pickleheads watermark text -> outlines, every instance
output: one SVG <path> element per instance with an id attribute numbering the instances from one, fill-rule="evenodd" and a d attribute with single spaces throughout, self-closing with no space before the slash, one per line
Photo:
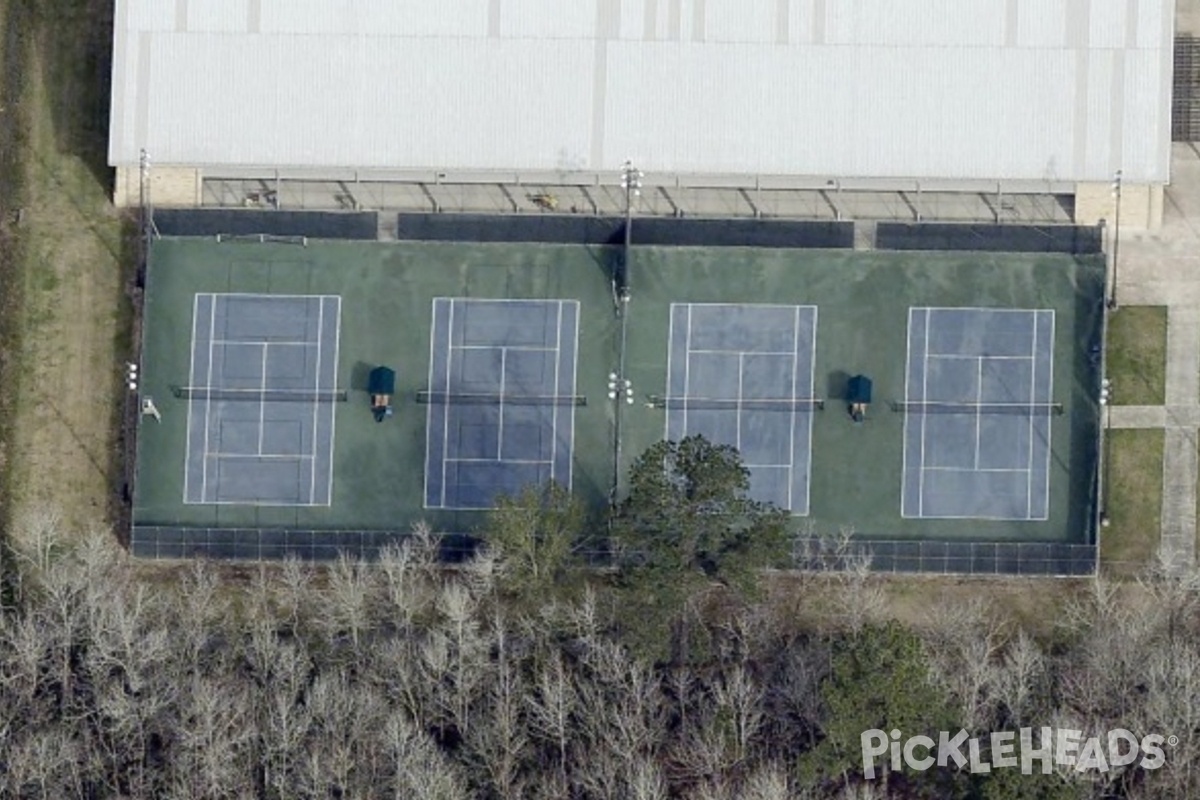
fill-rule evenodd
<path id="1" fill-rule="evenodd" d="M 1140 737 L 1125 729 L 1112 729 L 1102 736 L 1085 736 L 1081 730 L 1048 727 L 1034 728 L 1025 727 L 1017 731 L 992 732 L 988 737 L 972 737 L 965 731 L 939 733 L 937 741 L 927 735 L 917 735 L 902 739 L 901 731 L 873 729 L 861 733 L 864 776 L 868 779 L 876 778 L 878 760 L 895 772 L 907 767 L 919 771 L 951 765 L 975 773 L 986 773 L 1003 768 L 1021 769 L 1024 774 L 1033 774 L 1035 767 L 1047 775 L 1056 767 L 1068 767 L 1082 773 L 1091 770 L 1101 772 L 1137 763 L 1142 769 L 1155 770 L 1165 763 L 1163 744 L 1175 746 L 1177 737 L 1151 734 Z"/>

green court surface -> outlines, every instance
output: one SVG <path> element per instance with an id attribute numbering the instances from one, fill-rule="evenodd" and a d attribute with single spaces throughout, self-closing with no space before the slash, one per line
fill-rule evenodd
<path id="1" fill-rule="evenodd" d="M 626 368 L 639 402 L 621 407 L 621 460 L 614 471 L 614 404 L 606 398 L 608 374 L 618 366 L 621 334 L 609 279 L 614 250 L 579 246 L 311 242 L 307 244 L 218 243 L 211 239 L 161 239 L 154 244 L 146 292 L 141 387 L 161 411 L 161 422 L 143 415 L 139 426 L 134 525 L 371 530 L 405 530 L 422 519 L 441 531 L 471 532 L 484 522 L 484 512 L 424 509 L 427 410 L 412 399 L 429 385 L 432 301 L 437 297 L 578 300 L 580 309 L 576 392 L 588 400 L 575 410 L 573 490 L 598 512 L 605 509 L 614 477 L 665 432 L 666 412 L 643 403 L 645 396 L 665 394 L 671 303 L 758 303 L 817 306 L 815 393 L 825 397 L 850 374 L 865 373 L 874 379 L 874 402 L 863 425 L 853 425 L 836 399 L 814 415 L 809 516 L 795 521 L 830 532 L 846 528 L 868 538 L 985 541 L 1083 542 L 1088 538 L 1097 415 L 1092 395 L 1099 378 L 1089 351 L 1098 340 L 1103 263 L 1066 256 L 849 252 L 636 247 L 630 265 Z M 890 411 L 887 401 L 903 399 L 908 311 L 913 306 L 1054 309 L 1053 397 L 1067 412 L 1052 419 L 1049 519 L 1040 521 L 903 519 L 900 512 L 904 414 Z M 170 387 L 188 384 L 196 293 L 336 295 L 342 297 L 337 388 L 349 390 L 349 402 L 336 403 L 332 500 L 329 506 L 273 506 L 184 504 L 188 401 L 174 397 Z M 397 371 L 395 415 L 379 425 L 372 419 L 365 387 L 369 370 L 384 363 Z"/>

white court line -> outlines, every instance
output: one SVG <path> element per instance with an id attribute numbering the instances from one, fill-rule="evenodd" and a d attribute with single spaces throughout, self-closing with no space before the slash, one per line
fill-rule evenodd
<path id="1" fill-rule="evenodd" d="M 792 310 L 797 306 L 790 304 L 748 303 L 695 302 L 685 304 L 690 307 L 708 308 L 761 309 L 769 309 Z"/>
<path id="2" fill-rule="evenodd" d="M 738 367 L 736 409 L 735 432 L 735 446 L 740 455 L 741 448 L 742 402 L 743 390 L 744 352 L 738 352 Z"/>
<path id="3" fill-rule="evenodd" d="M 312 437 L 313 447 L 316 448 L 317 433 L 319 425 L 319 415 L 320 403 L 314 401 L 313 406 L 312 429 Z M 324 298 L 318 301 L 318 319 L 317 342 L 323 341 L 324 310 Z M 311 462 L 309 504 L 315 503 L 316 461 L 315 457 Z M 322 348 L 318 347 L 316 354 L 316 375 L 314 391 L 320 392 Z"/>
<path id="4" fill-rule="evenodd" d="M 570 301 L 575 311 L 575 328 L 574 335 L 571 391 L 573 395 L 577 390 L 578 346 L 579 346 L 580 312 L 578 301 Z M 570 490 L 573 477 L 575 423 L 575 408 L 573 404 L 569 407 L 570 425 L 570 457 L 568 461 L 568 477 L 566 489 Z"/>
<path id="5" fill-rule="evenodd" d="M 263 343 L 262 348 L 261 377 L 260 389 L 261 389 L 258 440 L 257 450 L 260 455 L 262 453 L 265 424 L 265 407 L 266 403 L 265 399 L 267 388 L 267 366 L 269 345 Z"/>
<path id="6" fill-rule="evenodd" d="M 507 352 L 507 348 L 502 346 L 499 348 L 501 353 L 500 378 L 500 382 L 498 400 L 498 425 L 497 452 L 496 461 L 505 461 L 502 455 L 504 427 L 504 394 L 506 386 Z"/>
<path id="7" fill-rule="evenodd" d="M 425 466 L 423 478 L 423 495 L 422 504 L 424 509 L 430 507 L 428 503 L 429 497 L 428 489 L 429 475 L 431 471 L 430 456 L 431 449 L 433 404 L 431 402 L 426 411 L 426 451 Z M 429 363 L 429 389 L 433 391 L 433 371 L 435 351 L 434 347 L 437 328 L 437 314 L 438 302 L 436 299 L 431 302 L 432 316 L 430 330 Z"/>
<path id="8" fill-rule="evenodd" d="M 774 356 L 795 356 L 794 352 L 782 351 L 760 351 L 756 350 L 752 351 L 731 350 L 723 349 L 693 349 L 689 352 L 697 354 L 736 355 L 747 353 L 755 355 Z M 801 306 L 795 306 L 796 309 L 804 308 Z"/>
<path id="9" fill-rule="evenodd" d="M 907 495 L 906 490 L 909 464 L 907 455 L 909 435 L 909 415 L 905 413 L 902 425 L 901 511 L 903 519 L 908 516 L 904 513 Z M 913 307 L 909 307 L 908 314 L 906 336 L 906 351 L 904 385 L 904 392 L 903 397 L 905 403 L 910 401 L 910 391 L 909 382 L 913 357 L 912 347 Z"/>
<path id="10" fill-rule="evenodd" d="M 1028 471 L 1023 468 L 969 468 L 929 466 L 924 470 L 935 472 L 951 472 L 974 473 L 1024 473 Z"/>
<path id="11" fill-rule="evenodd" d="M 692 326 L 692 310 L 693 304 L 689 303 L 686 305 L 687 311 L 687 325 L 685 341 L 684 390 L 683 395 L 685 398 L 690 396 L 690 365 Z M 688 424 L 687 416 L 688 412 L 686 402 L 682 410 L 683 419 L 682 424 L 681 439 L 687 436 Z"/>
<path id="12" fill-rule="evenodd" d="M 185 450 L 185 464 L 183 485 L 184 505 L 190 502 L 188 494 L 191 457 L 190 450 L 192 427 L 193 403 L 187 403 L 187 420 Z M 199 294 L 195 294 L 193 300 L 193 320 L 188 385 L 195 385 L 195 360 L 198 307 Z M 202 466 L 204 461 L 202 456 Z"/>
<path id="13" fill-rule="evenodd" d="M 1027 360 L 1031 357 L 1023 355 L 988 355 L 984 356 L 959 354 L 951 354 L 931 353 L 928 359 L 959 360 L 973 360 L 979 358 L 985 358 L 991 360 L 1016 360 L 1020 361 Z"/>
<path id="14" fill-rule="evenodd" d="M 223 292 L 213 296 L 237 298 L 276 299 L 297 299 L 310 300 L 316 297 L 324 297 L 327 295 L 297 294 L 257 293 L 233 292 Z"/>
<path id="15" fill-rule="evenodd" d="M 663 397 L 672 397 L 672 362 L 674 346 L 674 331 L 677 303 L 671 303 L 669 311 L 669 317 L 666 380 Z M 669 441 L 671 432 L 671 411 L 669 408 L 664 416 L 664 430 L 663 441 Z"/>
<path id="16" fill-rule="evenodd" d="M 271 454 L 263 453 L 255 454 L 223 453 L 214 453 L 207 456 L 210 458 L 233 459 L 264 459 L 287 460 L 305 460 L 315 458 L 315 455 L 293 454 Z"/>
<path id="17" fill-rule="evenodd" d="M 1043 520 L 1048 519 L 1050 508 L 1050 479 L 1053 421 L 1052 417 L 1047 417 L 1047 424 L 1045 448 L 1046 454 L 1044 495 L 1046 508 L 1041 516 L 1035 519 Z M 1054 373 L 1053 369 L 1055 336 L 1056 315 L 1054 309 L 1041 311 L 1050 315 L 1050 341 L 1049 374 L 1047 380 L 1047 391 L 1045 395 L 1047 403 L 1053 399 L 1053 381 Z"/>
<path id="18" fill-rule="evenodd" d="M 457 463 L 482 463 L 493 464 L 497 462 L 496 458 L 452 457 L 445 460 Z M 554 462 L 540 459 L 510 459 L 502 459 L 503 464 L 528 464 L 541 465 L 552 464 Z"/>
<path id="19" fill-rule="evenodd" d="M 334 457 L 336 437 L 336 404 L 329 404 L 330 426 L 328 457 L 328 468 L 327 501 L 324 505 L 332 505 L 332 486 L 334 474 Z M 335 337 L 333 367 L 334 366 L 333 388 L 336 389 L 337 383 L 337 374 L 340 356 L 340 322 L 341 296 L 335 296 Z M 314 452 L 314 465 L 316 461 L 315 457 L 317 444 L 314 440 L 313 444 Z"/>
<path id="20" fill-rule="evenodd" d="M 791 469 L 791 465 L 784 463 L 749 463 L 743 462 L 743 465 L 749 468 Z"/>
<path id="21" fill-rule="evenodd" d="M 1026 516 L 1030 517 L 1032 513 L 1032 479 L 1033 447 L 1035 419 L 1031 414 L 1028 420 L 1029 429 L 1027 463 L 1027 507 Z M 1030 406 L 1035 403 L 1037 384 L 1037 367 L 1038 315 L 1035 311 L 1033 322 L 1032 353 L 1030 362 L 1031 366 L 1031 377 L 1029 398 Z"/>
<path id="22" fill-rule="evenodd" d="M 805 487 L 805 516 L 809 515 L 809 510 L 811 499 L 811 487 L 813 444 L 813 428 L 816 415 L 810 412 L 807 415 L 808 437 L 808 446 L 806 454 L 807 464 Z M 819 306 L 812 305 L 812 325 L 809 355 L 810 365 L 810 380 L 808 391 L 810 395 L 815 395 L 815 357 L 816 337 L 819 314 Z M 793 415 L 798 412 L 793 409 Z"/>
<path id="23" fill-rule="evenodd" d="M 982 409 L 983 398 L 982 393 L 983 367 L 984 358 L 979 356 L 977 370 L 977 389 L 975 402 L 978 404 L 976 410 L 976 421 L 975 444 L 974 460 L 975 470 L 979 470 Z"/>
<path id="24" fill-rule="evenodd" d="M 206 393 L 205 402 L 205 421 L 204 452 L 206 457 L 209 453 L 209 438 L 211 415 L 211 394 Z M 207 457 L 202 460 L 202 480 L 201 503 L 208 503 L 207 482 Z M 218 298 L 214 295 L 210 295 L 210 320 L 209 337 L 215 332 L 215 312 Z M 211 337 L 208 347 L 208 364 L 206 386 L 212 386 L 213 356 L 213 347 Z"/>
<path id="25" fill-rule="evenodd" d="M 556 342 L 554 350 L 554 373 L 552 394 L 556 396 L 559 394 L 559 377 L 561 357 L 561 339 L 563 319 L 563 304 L 561 300 L 557 303 Z M 552 424 L 551 429 L 551 437 L 552 443 L 550 463 L 551 464 L 550 477 L 553 482 L 555 475 L 555 466 L 557 451 L 558 431 L 557 426 L 558 404 L 554 403 L 551 409 Z"/>
<path id="26" fill-rule="evenodd" d="M 296 340 L 270 341 L 261 341 L 230 339 L 214 339 L 214 344 L 227 345 L 231 345 L 254 346 L 259 345 L 308 347 L 317 346 L 317 342 Z"/>
<path id="27" fill-rule="evenodd" d="M 921 409 L 921 434 L 920 457 L 920 470 L 918 492 L 918 517 L 923 519 L 923 499 L 924 477 L 926 462 L 925 456 L 927 417 L 927 406 L 923 405 Z M 930 335 L 931 317 L 931 309 L 925 309 L 925 337 L 922 364 L 923 368 L 921 401 L 927 403 L 927 389 L 929 368 L 928 359 L 928 351 Z"/>
<path id="28" fill-rule="evenodd" d="M 793 487 L 794 483 L 796 410 L 793 404 L 789 422 L 789 451 L 787 501 L 787 507 L 789 512 L 793 510 L 794 492 Z M 800 328 L 800 306 L 796 306 L 794 313 L 794 324 L 793 347 L 791 368 L 792 372 L 791 393 L 791 399 L 794 404 L 797 394 L 798 360 L 798 347 Z"/>
<path id="29" fill-rule="evenodd" d="M 558 348 L 542 346 L 502 345 L 509 350 L 517 351 L 540 352 L 556 352 Z M 450 349 L 461 350 L 494 350 L 499 345 L 493 344 L 473 344 L 471 345 L 452 345 Z M 561 300 L 558 303 L 561 311 Z"/>
<path id="30" fill-rule="evenodd" d="M 455 299 L 449 298 L 448 303 L 447 343 L 450 348 L 447 353 L 447 359 L 445 381 L 445 390 L 449 393 L 451 386 L 451 369 L 453 354 L 452 346 L 453 342 L 453 328 Z M 446 507 L 447 455 L 449 451 L 448 447 L 450 412 L 450 407 L 444 409 L 443 453 L 441 495 L 441 501 L 438 507 Z"/>

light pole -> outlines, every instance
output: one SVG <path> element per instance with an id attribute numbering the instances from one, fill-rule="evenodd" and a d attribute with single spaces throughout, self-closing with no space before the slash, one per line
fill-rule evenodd
<path id="1" fill-rule="evenodd" d="M 1112 189 L 1115 200 L 1112 265 L 1111 276 L 1111 284 L 1107 305 L 1110 310 L 1114 311 L 1118 309 L 1117 291 L 1119 256 L 1120 230 L 1120 219 L 1122 192 L 1122 170 L 1117 170 L 1113 180 Z"/>
<path id="2" fill-rule="evenodd" d="M 619 281 L 618 291 L 623 304 L 628 301 L 629 278 L 628 274 L 632 236 L 633 202 L 635 198 L 640 196 L 641 192 L 643 173 L 635 167 L 630 160 L 626 160 L 622 166 L 621 184 L 625 192 L 625 210 L 624 249 L 622 255 L 622 274 Z"/>

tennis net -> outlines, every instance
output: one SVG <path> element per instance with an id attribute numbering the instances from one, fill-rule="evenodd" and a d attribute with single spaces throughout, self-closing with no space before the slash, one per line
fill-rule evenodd
<path id="1" fill-rule="evenodd" d="M 913 401 L 891 403 L 892 410 L 897 412 L 919 414 L 953 414 L 986 416 L 999 415 L 1008 415 L 1033 417 L 1062 415 L 1064 410 L 1062 403 L 960 403 L 925 401 Z"/>
<path id="2" fill-rule="evenodd" d="M 182 386 L 172 388 L 173 395 L 178 398 L 192 400 L 229 400 L 259 402 L 345 402 L 348 398 L 348 393 L 344 390 L 282 390 L 238 389 L 214 387 L 198 387 Z"/>
<path id="3" fill-rule="evenodd" d="M 418 404 L 475 405 L 548 406 L 587 406 L 586 397 L 581 395 L 522 395 L 486 393 L 440 392 L 421 391 L 415 396 Z"/>
<path id="4" fill-rule="evenodd" d="M 702 410 L 769 411 L 805 411 L 820 410 L 824 408 L 825 400 L 818 398 L 743 398 L 739 399 L 692 397 L 667 397 L 652 395 L 649 399 L 647 405 L 653 408 L 693 411 Z"/>

